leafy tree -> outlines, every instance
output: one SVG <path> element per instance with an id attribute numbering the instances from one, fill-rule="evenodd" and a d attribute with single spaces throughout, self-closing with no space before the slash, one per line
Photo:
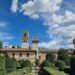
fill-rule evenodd
<path id="1" fill-rule="evenodd" d="M 0 49 L 2 49 L 2 42 L 0 40 Z"/>
<path id="2" fill-rule="evenodd" d="M 58 66 L 60 71 L 64 71 L 64 69 L 66 65 L 64 61 L 60 60 L 58 60 L 55 64 L 55 65 L 57 68 Z"/>
<path id="3" fill-rule="evenodd" d="M 70 63 L 70 59 L 68 51 L 62 48 L 61 48 L 58 53 L 58 60 L 62 60 L 65 61 L 66 65 L 69 65 Z"/>
<path id="4" fill-rule="evenodd" d="M 75 56 L 73 56 L 71 57 L 70 68 L 70 72 L 71 74 L 69 75 L 75 75 Z"/>
<path id="5" fill-rule="evenodd" d="M 73 41 L 74 49 L 75 47 L 75 39 L 74 37 Z"/>
<path id="6" fill-rule="evenodd" d="M 49 60 L 51 62 L 55 62 L 56 57 L 54 53 L 52 52 L 48 53 L 47 52 L 46 59 L 47 60 Z"/>
<path id="7" fill-rule="evenodd" d="M 19 46 L 17 46 L 17 48 L 22 48 Z"/>
<path id="8" fill-rule="evenodd" d="M 4 70 L 5 68 L 5 56 L 1 55 L 0 56 L 0 70 Z"/>
<path id="9" fill-rule="evenodd" d="M 40 66 L 41 67 L 51 67 L 51 64 L 49 60 L 45 60 L 45 62 L 44 60 Z"/>
<path id="10" fill-rule="evenodd" d="M 15 48 L 15 46 L 12 46 L 12 48 Z"/>

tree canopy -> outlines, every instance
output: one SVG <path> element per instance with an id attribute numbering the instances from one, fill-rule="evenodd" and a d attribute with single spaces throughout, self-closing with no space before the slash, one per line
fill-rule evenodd
<path id="1" fill-rule="evenodd" d="M 0 50 L 2 47 L 2 42 L 0 40 Z"/>
<path id="2" fill-rule="evenodd" d="M 48 53 L 47 52 L 46 59 L 49 60 L 51 62 L 55 62 L 56 57 L 54 53 L 52 52 Z"/>
<path id="3" fill-rule="evenodd" d="M 62 48 L 61 48 L 58 53 L 58 60 L 62 60 L 65 61 L 66 64 L 69 64 L 70 62 L 70 58 L 67 50 L 66 50 Z"/>

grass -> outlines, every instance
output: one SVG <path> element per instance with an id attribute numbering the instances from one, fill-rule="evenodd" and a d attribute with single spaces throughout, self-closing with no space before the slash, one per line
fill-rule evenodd
<path id="1" fill-rule="evenodd" d="M 70 75 L 68 74 L 67 74 L 62 71 L 58 71 L 58 70 L 54 68 L 44 67 L 44 69 L 50 73 L 52 75 Z"/>

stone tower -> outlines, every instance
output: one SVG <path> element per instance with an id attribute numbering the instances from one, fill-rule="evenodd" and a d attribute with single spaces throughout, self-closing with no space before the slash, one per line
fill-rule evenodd
<path id="1" fill-rule="evenodd" d="M 38 45 L 39 39 L 36 37 L 35 36 L 32 40 L 32 50 L 36 50 L 37 52 L 37 60 L 38 58 Z"/>
<path id="2" fill-rule="evenodd" d="M 29 33 L 28 32 L 24 32 L 22 36 L 22 48 L 24 48 L 28 49 L 29 47 L 28 41 L 28 37 Z"/>

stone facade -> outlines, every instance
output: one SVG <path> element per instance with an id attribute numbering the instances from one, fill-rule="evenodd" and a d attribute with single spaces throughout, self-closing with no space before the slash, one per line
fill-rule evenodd
<path id="1" fill-rule="evenodd" d="M 31 62 L 35 62 L 35 61 L 38 57 L 38 38 L 33 38 L 32 41 L 32 45 L 33 46 L 29 47 L 28 39 L 29 37 L 29 33 L 28 32 L 24 32 L 22 36 L 22 47 L 20 48 L 6 48 L 0 49 L 1 52 L 4 52 L 8 54 L 8 56 L 12 58 L 13 57 L 17 60 L 30 60 Z"/>
<path id="2" fill-rule="evenodd" d="M 27 50 L 29 47 L 28 40 L 28 36 L 29 36 L 28 32 L 24 32 L 22 36 L 22 48 L 26 48 Z"/>
<path id="3" fill-rule="evenodd" d="M 27 52 L 23 51 L 25 52 L 6 52 L 8 53 L 8 57 L 9 55 L 12 59 L 13 56 L 16 60 L 30 60 L 31 62 L 35 62 L 36 56 L 35 52 Z"/>
<path id="4" fill-rule="evenodd" d="M 0 49 L 0 53 L 1 52 L 7 53 L 10 58 L 14 58 L 13 57 L 17 60 L 29 60 L 33 63 L 34 63 L 37 57 L 36 56 L 37 53 L 36 50 L 32 50 L 21 48 L 2 48 L 4 49 Z"/>

